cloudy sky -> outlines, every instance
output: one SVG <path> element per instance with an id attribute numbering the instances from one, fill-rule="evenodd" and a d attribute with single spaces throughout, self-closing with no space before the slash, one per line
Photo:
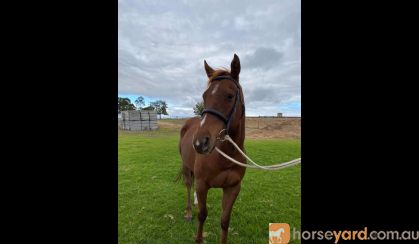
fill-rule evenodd
<path id="1" fill-rule="evenodd" d="M 207 77 L 204 68 L 204 58 L 212 68 L 229 67 L 235 52 L 240 57 L 241 65 L 240 82 L 244 91 L 246 106 L 246 116 L 275 115 L 280 112 L 287 116 L 301 116 L 301 11 L 299 0 L 252 0 L 214 1 L 185 0 L 181 1 L 169 0 L 158 0 L 136 1 L 118 0 L 118 96 L 128 97 L 132 100 L 139 96 L 145 97 L 147 102 L 158 99 L 163 99 L 168 103 L 170 116 L 193 116 L 192 107 L 201 100 L 206 86 Z"/>

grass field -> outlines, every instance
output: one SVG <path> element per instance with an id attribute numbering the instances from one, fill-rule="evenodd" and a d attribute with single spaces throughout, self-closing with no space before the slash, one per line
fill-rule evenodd
<path id="1" fill-rule="evenodd" d="M 197 226 L 197 208 L 193 208 L 193 218 L 192 222 L 186 222 L 183 217 L 186 201 L 186 189 L 183 184 L 172 182 L 180 169 L 181 164 L 178 148 L 179 130 L 162 128 L 157 131 L 149 132 L 119 132 L 118 154 L 118 243 L 194 243 L 194 238 Z M 300 165 L 272 172 L 248 169 L 242 183 L 242 187 L 233 209 L 230 225 L 229 238 L 229 243 L 268 243 L 268 223 L 289 223 L 292 229 L 300 230 L 300 203 L 301 199 L 300 182 Z M 272 164 L 286 161 L 300 157 L 300 139 L 273 139 L 265 140 L 246 139 L 245 145 L 248 155 L 257 162 L 263 164 Z M 208 217 L 204 227 L 204 243 L 219 243 L 220 234 L 221 201 L 222 189 L 210 189 L 208 196 Z M 299 243 L 299 240 L 291 240 L 291 243 Z"/>

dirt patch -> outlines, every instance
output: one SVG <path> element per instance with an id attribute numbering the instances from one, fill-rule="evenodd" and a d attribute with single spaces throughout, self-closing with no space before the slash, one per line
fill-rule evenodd
<path id="1" fill-rule="evenodd" d="M 297 139 L 301 137 L 301 118 L 246 118 L 246 137 L 249 138 L 259 139 L 274 138 L 280 138 L 284 139 L 289 138 Z"/>
<path id="2" fill-rule="evenodd" d="M 297 139 L 301 138 L 301 118 L 246 118 L 246 138 L 259 139 Z M 158 124 L 160 128 L 165 128 L 173 130 L 180 129 L 183 125 L 187 119 L 165 119 L 160 121 L 159 119 Z"/>
<path id="3" fill-rule="evenodd" d="M 186 119 L 174 119 L 172 120 L 166 119 L 162 120 L 158 120 L 158 126 L 162 128 L 175 129 L 180 129 L 183 125 L 185 123 Z"/>

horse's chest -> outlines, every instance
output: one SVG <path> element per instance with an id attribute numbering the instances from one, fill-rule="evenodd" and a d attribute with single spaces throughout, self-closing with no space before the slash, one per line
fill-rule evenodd
<path id="1" fill-rule="evenodd" d="M 224 171 L 223 171 L 218 174 L 211 179 L 208 180 L 208 183 L 210 187 L 216 187 L 214 188 L 223 187 L 228 187 L 233 186 L 239 183 L 241 180 L 240 174 L 238 172 L 231 170 L 226 170 Z"/>
<path id="2" fill-rule="evenodd" d="M 204 160 L 199 160 L 204 158 L 199 158 L 195 164 L 195 176 L 197 180 L 199 179 L 204 181 L 209 187 L 220 188 L 228 187 L 233 186 L 237 184 L 241 181 L 243 177 L 245 172 L 245 168 L 241 168 L 226 160 L 222 158 L 218 155 L 214 155 L 212 158 Z M 239 157 L 235 160 L 241 161 L 245 161 L 244 158 Z"/>

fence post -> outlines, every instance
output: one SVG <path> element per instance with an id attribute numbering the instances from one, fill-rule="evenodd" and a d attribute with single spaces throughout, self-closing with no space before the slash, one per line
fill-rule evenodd
<path id="1" fill-rule="evenodd" d="M 148 115 L 149 126 L 149 130 L 151 130 L 151 124 L 150 120 L 151 122 L 150 113 L 149 111 L 148 113 L 149 117 Z"/>
<path id="2" fill-rule="evenodd" d="M 140 116 L 140 132 L 142 129 L 142 112 L 141 111 L 139 112 Z"/>

